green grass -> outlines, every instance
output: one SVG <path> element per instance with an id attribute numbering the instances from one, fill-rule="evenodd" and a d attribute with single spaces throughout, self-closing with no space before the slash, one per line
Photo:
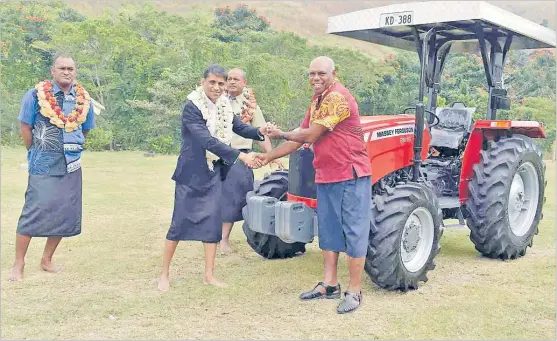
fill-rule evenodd
<path id="1" fill-rule="evenodd" d="M 300 292 L 313 286 L 322 276 L 322 258 L 316 242 L 310 245 L 306 254 L 294 259 L 271 261 L 261 259 L 247 245 L 239 223 L 232 232 L 232 244 L 236 251 L 233 255 L 217 256 L 217 275 L 229 284 L 228 288 L 215 288 L 202 285 L 203 256 L 201 243 L 180 243 L 171 268 L 171 290 L 163 295 L 157 291 L 155 281 L 160 270 L 163 242 L 171 219 L 173 200 L 173 183 L 170 178 L 176 162 L 176 156 L 143 157 L 139 152 L 84 153 L 84 206 L 83 231 L 80 236 L 63 240 L 54 260 L 64 265 L 65 271 L 57 275 L 41 272 L 38 268 L 45 239 L 34 239 L 29 249 L 24 282 L 12 283 L 5 280 L 13 261 L 15 230 L 24 199 L 28 172 L 19 166 L 26 161 L 24 150 L 3 148 L 2 153 L 1 202 L 2 310 L 2 339 L 331 339 L 555 339 L 555 163 L 548 162 L 547 200 L 539 234 L 524 258 L 506 262 L 486 259 L 479 256 L 464 229 L 448 229 L 444 234 L 436 269 L 430 273 L 428 282 L 415 291 L 404 294 L 377 289 L 366 277 L 364 289 L 364 303 L 356 313 L 343 316 L 335 314 L 336 301 L 300 302 L 297 297 Z M 340 263 L 340 285 L 347 286 L 347 264 L 342 256 Z M 258 178 L 268 169 L 257 171 Z"/>

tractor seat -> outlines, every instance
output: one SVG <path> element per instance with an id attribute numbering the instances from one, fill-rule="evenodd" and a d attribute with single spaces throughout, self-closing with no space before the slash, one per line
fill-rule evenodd
<path id="1" fill-rule="evenodd" d="M 455 104 L 449 108 L 436 108 L 436 114 L 439 118 L 439 123 L 435 126 L 431 128 L 431 146 L 436 147 L 445 147 L 453 149 L 458 149 L 464 138 L 472 131 L 472 117 L 477 108 L 466 108 L 461 103 Z"/>

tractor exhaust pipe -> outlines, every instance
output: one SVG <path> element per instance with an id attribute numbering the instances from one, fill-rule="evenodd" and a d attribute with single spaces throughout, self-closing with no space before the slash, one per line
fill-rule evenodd
<path id="1" fill-rule="evenodd" d="M 425 109 L 423 101 L 425 90 L 426 72 L 429 53 L 429 42 L 431 37 L 435 35 L 435 28 L 433 28 L 428 31 L 424 37 L 421 52 L 422 53 L 421 60 L 421 67 L 419 91 L 418 103 L 416 105 L 416 114 L 414 136 L 414 153 L 412 177 L 412 181 L 418 182 L 420 175 L 421 158 L 424 123 Z"/>

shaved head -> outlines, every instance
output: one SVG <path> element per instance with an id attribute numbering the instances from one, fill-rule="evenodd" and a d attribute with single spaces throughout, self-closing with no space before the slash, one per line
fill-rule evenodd
<path id="1" fill-rule="evenodd" d="M 319 95 L 325 91 L 333 83 L 336 76 L 335 66 L 334 61 L 329 57 L 325 56 L 321 56 L 314 59 L 311 63 L 309 69 L 309 80 L 310 84 L 314 90 L 314 94 Z"/>
<path id="2" fill-rule="evenodd" d="M 333 60 L 329 57 L 325 56 L 320 56 L 316 58 L 311 62 L 310 67 L 317 64 L 328 72 L 333 72 L 335 69 L 335 64 Z"/>

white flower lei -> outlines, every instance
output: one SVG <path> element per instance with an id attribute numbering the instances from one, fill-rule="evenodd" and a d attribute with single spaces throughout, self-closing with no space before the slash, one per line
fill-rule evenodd
<path id="1" fill-rule="evenodd" d="M 206 95 L 201 86 L 199 86 L 186 97 L 201 111 L 204 120 L 205 118 L 207 127 L 211 135 L 226 145 L 230 145 L 231 140 L 233 133 L 232 126 L 234 115 L 229 100 L 225 95 L 222 95 L 216 100 L 217 112 L 216 116 L 210 114 L 207 102 L 211 100 Z M 214 171 L 213 161 L 217 161 L 220 157 L 207 150 L 206 155 L 207 164 L 210 170 Z"/>

